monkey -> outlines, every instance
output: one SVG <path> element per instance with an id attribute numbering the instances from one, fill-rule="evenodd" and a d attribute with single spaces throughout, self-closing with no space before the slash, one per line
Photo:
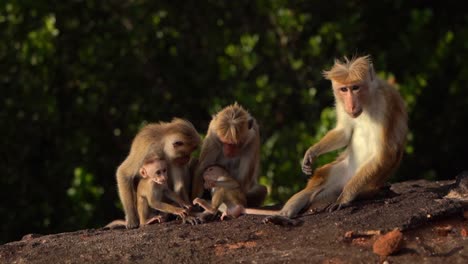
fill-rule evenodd
<path id="1" fill-rule="evenodd" d="M 203 180 L 202 173 L 209 165 L 218 164 L 226 168 L 228 172 L 240 185 L 240 189 L 246 196 L 248 206 L 260 206 L 268 193 L 266 187 L 257 183 L 260 171 L 260 139 L 259 128 L 257 122 L 243 107 L 236 103 L 226 107 L 213 116 L 211 121 L 205 138 L 203 142 L 199 158 L 199 163 L 194 176 L 192 188 L 192 200 L 197 197 L 201 197 L 203 193 Z"/>
<path id="2" fill-rule="evenodd" d="M 151 123 L 143 127 L 137 134 L 133 140 L 129 153 L 125 160 L 118 166 L 116 173 L 117 185 L 120 199 L 122 203 L 125 214 L 127 229 L 139 227 L 139 223 L 136 206 L 136 189 L 133 182 L 141 178 L 138 172 L 143 165 L 144 161 L 161 150 L 168 163 L 168 183 L 170 188 L 185 201 L 189 203 L 189 192 L 191 177 L 188 166 L 192 152 L 196 150 L 200 144 L 201 139 L 198 133 L 192 124 L 188 121 L 179 118 L 175 118 L 170 122 Z"/>
<path id="3" fill-rule="evenodd" d="M 219 165 L 214 165 L 207 167 L 203 173 L 203 178 L 205 181 L 204 187 L 207 189 L 212 190 L 212 197 L 211 204 L 205 200 L 198 197 L 194 199 L 193 204 L 201 206 L 205 211 L 207 213 L 212 215 L 217 213 L 219 208 L 222 203 L 225 203 L 227 208 L 222 214 L 221 219 L 222 220 L 227 217 L 232 217 L 236 218 L 244 213 L 246 204 L 247 203 L 245 194 L 241 191 L 239 183 L 230 177 L 226 169 Z"/>
<path id="4" fill-rule="evenodd" d="M 188 215 L 191 205 L 182 199 L 173 191 L 168 187 L 167 164 L 165 160 L 157 159 L 149 159 L 140 169 L 140 175 L 144 178 L 139 181 L 137 189 L 137 209 L 141 226 L 142 225 L 149 224 L 153 222 L 159 222 L 163 221 L 161 215 L 154 216 L 150 219 L 150 209 L 152 208 L 164 213 L 168 213 L 176 215 L 182 218 L 184 222 L 195 224 L 198 222 L 195 218 Z M 163 202 L 164 195 L 167 199 L 168 198 L 179 205 L 179 207 Z"/>
<path id="5" fill-rule="evenodd" d="M 376 194 L 399 165 L 403 155 L 407 132 L 407 114 L 404 102 L 397 90 L 385 81 L 376 77 L 370 55 L 341 60 L 336 60 L 332 68 L 327 71 L 323 71 L 323 76 L 331 81 L 335 101 L 336 121 L 336 127 L 328 132 L 321 140 L 306 150 L 302 163 L 302 171 L 307 175 L 312 175 L 312 165 L 319 155 L 345 147 L 344 151 L 334 161 L 315 170 L 304 189 L 291 197 L 276 216 L 268 216 L 263 222 L 274 222 L 281 218 L 286 221 L 295 217 L 302 211 L 320 202 L 325 202 L 329 205 L 325 208 L 329 212 L 339 210 L 349 205 L 354 200 L 361 197 L 368 198 Z"/>
<path id="6" fill-rule="evenodd" d="M 228 217 L 236 218 L 243 214 L 252 214 L 261 215 L 270 214 L 269 210 L 256 209 L 252 208 L 246 208 L 247 201 L 246 196 L 240 189 L 240 184 L 228 174 L 228 171 L 222 165 L 212 165 L 207 167 L 203 173 L 203 178 L 205 181 L 204 188 L 212 191 L 212 197 L 211 204 L 207 201 L 198 197 L 194 199 L 193 204 L 201 206 L 205 210 L 204 214 L 215 215 L 223 202 L 226 206 L 226 207 L 221 216 L 221 221 Z"/>
<path id="7" fill-rule="evenodd" d="M 164 160 L 157 157 L 150 157 L 145 161 L 143 166 L 140 168 L 139 173 L 142 178 L 138 182 L 136 195 L 137 197 L 137 210 L 139 218 L 139 226 L 151 224 L 156 222 L 160 223 L 164 221 L 165 219 L 164 215 L 159 214 L 155 215 L 152 211 L 157 210 L 162 213 L 169 213 L 181 217 L 184 223 L 197 224 L 198 220 L 193 217 L 188 215 L 188 211 L 191 207 L 191 205 L 182 200 L 174 191 L 170 190 L 167 184 L 168 180 L 167 173 L 167 162 Z M 115 220 L 106 226 L 106 228 L 116 228 L 126 224 L 125 220 Z M 179 207 L 163 202 L 163 198 L 168 198 L 179 205 Z"/>

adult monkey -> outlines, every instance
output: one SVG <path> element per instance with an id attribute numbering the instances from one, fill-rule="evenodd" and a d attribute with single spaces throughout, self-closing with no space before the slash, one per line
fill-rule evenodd
<path id="1" fill-rule="evenodd" d="M 171 189 L 187 202 L 189 202 L 189 193 L 190 180 L 189 163 L 192 152 L 199 146 L 201 140 L 199 134 L 190 122 L 179 118 L 175 118 L 170 122 L 151 123 L 143 127 L 134 138 L 128 155 L 118 168 L 116 174 L 119 195 L 122 203 L 126 218 L 126 224 L 127 228 L 135 228 L 139 226 L 135 180 L 140 177 L 138 172 L 143 165 L 145 160 L 161 151 L 168 163 L 168 173 L 169 177 L 168 182 Z"/>
<path id="2" fill-rule="evenodd" d="M 319 142 L 309 148 L 305 153 L 302 165 L 303 172 L 308 175 L 312 174 L 312 164 L 319 155 L 347 146 L 345 150 L 335 161 L 317 169 L 305 188 L 290 198 L 280 211 L 278 216 L 267 217 L 264 221 L 277 223 L 279 219 L 287 220 L 296 216 L 303 210 L 317 202 L 332 202 L 327 211 L 338 210 L 349 204 L 356 198 L 362 196 L 370 196 L 376 193 L 399 164 L 403 154 L 407 130 L 407 113 L 402 99 L 397 90 L 386 82 L 376 77 L 369 55 L 350 60 L 345 57 L 344 61 L 335 60 L 334 66 L 328 71 L 322 72 L 325 78 L 331 80 L 336 104 L 337 123 L 335 128 L 327 133 Z"/>
<path id="3" fill-rule="evenodd" d="M 266 187 L 257 183 L 259 175 L 260 163 L 260 141 L 259 128 L 255 119 L 241 106 L 236 103 L 226 107 L 213 116 L 201 149 L 198 166 L 193 180 L 192 199 L 202 196 L 204 190 L 202 172 L 209 166 L 216 164 L 220 165 L 227 169 L 229 173 L 240 185 L 241 191 L 246 195 L 247 201 L 247 206 L 260 206 L 265 198 L 267 193 Z"/>

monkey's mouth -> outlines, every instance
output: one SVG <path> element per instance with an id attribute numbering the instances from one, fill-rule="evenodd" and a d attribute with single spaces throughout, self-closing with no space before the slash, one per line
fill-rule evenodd
<path id="1" fill-rule="evenodd" d="M 154 179 L 153 180 L 154 182 L 159 185 L 166 185 L 167 183 L 167 181 L 166 180 Z"/>
<path id="2" fill-rule="evenodd" d="M 364 111 L 362 109 L 358 110 L 360 111 L 354 112 L 350 114 L 352 118 L 356 118 Z"/>

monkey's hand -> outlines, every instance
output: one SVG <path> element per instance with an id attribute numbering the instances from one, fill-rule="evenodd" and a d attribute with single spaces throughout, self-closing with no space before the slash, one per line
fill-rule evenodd
<path id="1" fill-rule="evenodd" d="M 186 210 L 181 208 L 177 208 L 173 213 L 174 214 L 182 218 L 182 219 L 186 217 L 187 215 L 188 217 L 188 214 Z"/>
<path id="2" fill-rule="evenodd" d="M 306 152 L 303 159 L 302 166 L 302 171 L 307 175 L 311 175 L 313 170 L 312 169 L 312 165 L 315 160 L 316 156 L 317 156 L 314 151 L 310 148 L 306 151 Z"/>
<path id="3" fill-rule="evenodd" d="M 201 219 L 200 219 L 196 217 L 191 216 L 187 216 L 182 218 L 184 224 L 187 223 L 187 224 L 196 225 L 202 223 Z"/>
<path id="4" fill-rule="evenodd" d="M 179 205 L 183 208 L 186 209 L 187 212 L 190 212 L 192 210 L 193 206 L 191 204 L 184 202 L 183 202 Z"/>

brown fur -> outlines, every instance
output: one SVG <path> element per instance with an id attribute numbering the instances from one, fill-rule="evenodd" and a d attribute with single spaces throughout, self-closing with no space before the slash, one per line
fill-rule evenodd
<path id="1" fill-rule="evenodd" d="M 399 165 L 404 151 L 405 140 L 407 132 L 407 113 L 402 99 L 395 88 L 384 81 L 374 77 L 374 70 L 369 56 L 365 56 L 342 61 L 335 61 L 335 65 L 328 71 L 324 71 L 324 76 L 332 81 L 336 103 L 337 119 L 336 128 L 327 133 L 319 142 L 309 148 L 304 156 L 303 170 L 307 175 L 311 170 L 311 166 L 316 157 L 324 153 L 343 147 L 348 147 L 335 161 L 316 170 L 305 188 L 290 199 L 280 211 L 280 215 L 289 218 L 297 216 L 299 212 L 313 203 L 323 201 L 331 197 L 337 200 L 328 209 L 335 210 L 347 205 L 359 196 L 375 194 Z M 351 111 L 353 107 L 362 107 L 362 111 Z M 346 96 L 348 108 L 345 112 L 344 102 Z M 271 218 L 267 218 L 265 222 L 274 222 Z"/>
<path id="2" fill-rule="evenodd" d="M 126 218 L 127 228 L 137 228 L 139 224 L 136 207 L 136 191 L 133 183 L 135 177 L 139 177 L 138 171 L 142 166 L 145 161 L 152 158 L 162 152 L 169 165 L 169 181 L 174 181 L 179 182 L 186 177 L 190 183 L 190 175 L 178 175 L 182 173 L 175 173 L 177 167 L 189 165 L 184 165 L 176 164 L 178 159 L 188 159 L 190 155 L 198 146 L 201 140 L 197 132 L 191 123 L 183 119 L 175 118 L 170 122 L 162 122 L 149 124 L 142 128 L 133 140 L 129 154 L 118 168 L 116 174 L 119 195 L 125 212 Z M 186 190 L 190 189 L 185 180 L 182 184 Z M 188 197 L 188 193 L 183 194 Z"/>
<path id="3" fill-rule="evenodd" d="M 201 197 L 203 190 L 203 181 L 202 174 L 209 164 L 218 164 L 224 166 L 228 169 L 229 173 L 240 185 L 241 190 L 247 197 L 248 204 L 252 206 L 257 206 L 261 204 L 266 196 L 266 189 L 264 186 L 257 184 L 260 170 L 260 137 L 258 124 L 252 116 L 241 106 L 236 103 L 226 107 L 213 116 L 208 129 L 206 138 L 204 139 L 199 159 L 199 164 L 195 174 L 192 194 L 192 198 Z M 226 148 L 233 148 L 237 150 L 236 157 L 227 157 L 224 152 Z M 234 144 L 234 146 L 225 146 L 228 144 Z"/>

